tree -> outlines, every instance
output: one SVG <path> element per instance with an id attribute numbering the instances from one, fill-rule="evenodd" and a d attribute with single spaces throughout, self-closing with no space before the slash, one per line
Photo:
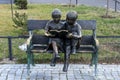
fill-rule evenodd
<path id="1" fill-rule="evenodd" d="M 28 4 L 27 0 L 14 0 L 15 5 L 18 6 L 19 9 L 27 9 L 27 4 Z"/>
<path id="2" fill-rule="evenodd" d="M 16 11 L 15 12 L 13 19 L 14 25 L 13 25 L 15 28 L 19 30 L 19 32 L 18 33 L 23 35 L 27 33 L 27 17 L 26 13 L 21 13 L 21 14 Z"/>

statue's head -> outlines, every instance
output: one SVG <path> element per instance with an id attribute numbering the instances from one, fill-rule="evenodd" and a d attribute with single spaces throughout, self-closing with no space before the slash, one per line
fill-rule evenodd
<path id="1" fill-rule="evenodd" d="M 78 15 L 76 11 L 72 11 L 68 12 L 66 16 L 66 20 L 69 25 L 73 25 L 76 21 L 78 17 Z"/>
<path id="2" fill-rule="evenodd" d="M 51 16 L 52 16 L 53 19 L 55 23 L 58 23 L 60 21 L 61 15 L 61 11 L 58 9 L 54 9 Z"/>

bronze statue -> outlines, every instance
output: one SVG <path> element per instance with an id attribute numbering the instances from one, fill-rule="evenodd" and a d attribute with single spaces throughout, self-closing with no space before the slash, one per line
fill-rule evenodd
<path id="1" fill-rule="evenodd" d="M 66 29 L 66 31 L 67 29 L 69 33 L 68 34 L 66 37 L 65 41 L 66 49 L 65 47 L 65 52 L 64 61 L 65 59 L 63 70 L 65 72 L 68 70 L 69 62 L 68 63 L 70 55 L 71 54 L 75 54 L 76 52 L 76 46 L 78 43 L 78 41 L 81 37 L 82 36 L 81 31 L 81 26 L 77 23 L 76 19 L 77 21 L 78 15 L 76 11 L 71 11 L 67 13 L 66 17 L 66 21 L 64 25 Z"/>
<path id="2" fill-rule="evenodd" d="M 63 22 L 60 21 L 61 17 L 61 11 L 58 9 L 54 9 L 51 15 L 51 16 L 53 20 L 51 20 L 46 24 L 45 31 L 46 29 L 45 35 L 47 36 L 53 36 L 51 37 L 50 37 L 49 42 L 49 44 L 52 44 L 53 52 L 53 57 L 51 61 L 51 65 L 50 63 L 51 66 L 55 66 L 56 60 L 57 59 L 61 57 L 58 55 L 58 47 L 61 47 L 62 43 L 62 41 L 58 36 L 57 38 L 56 34 L 52 34 L 51 35 L 50 30 L 61 30 L 63 27 Z"/>

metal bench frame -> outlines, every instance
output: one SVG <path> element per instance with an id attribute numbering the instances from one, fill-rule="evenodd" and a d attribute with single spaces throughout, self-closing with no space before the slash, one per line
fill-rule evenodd
<path id="1" fill-rule="evenodd" d="M 40 35 L 35 35 L 34 37 L 33 32 L 34 30 L 43 29 L 44 29 L 45 26 L 48 21 L 49 20 L 28 20 L 28 24 L 29 38 L 28 37 L 26 44 L 27 42 L 27 64 L 28 74 L 30 74 L 30 65 L 31 63 L 34 67 L 34 57 L 33 53 L 35 52 L 39 52 L 42 53 L 46 52 L 46 50 L 48 42 L 48 37 L 47 37 Z M 97 74 L 97 70 L 98 54 L 98 49 L 99 43 L 97 39 L 96 38 L 96 21 L 94 20 L 80 20 L 76 21 L 81 25 L 82 30 L 91 30 L 92 32 L 92 34 L 90 35 L 83 35 L 82 38 L 80 45 L 80 47 L 81 48 L 77 49 L 77 53 L 92 53 L 91 66 L 94 65 L 95 65 L 95 75 Z M 37 49 L 35 50 L 36 45 L 38 48 L 39 46 L 39 50 Z"/>

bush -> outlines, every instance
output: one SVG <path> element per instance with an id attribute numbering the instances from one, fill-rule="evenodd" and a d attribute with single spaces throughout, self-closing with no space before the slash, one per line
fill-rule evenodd
<path id="1" fill-rule="evenodd" d="M 26 13 L 23 13 L 21 14 L 16 11 L 15 12 L 13 19 L 13 23 L 14 21 L 15 25 L 12 25 L 16 28 L 18 28 L 20 34 L 25 35 L 23 34 L 27 34 L 27 17 Z"/>
<path id="2" fill-rule="evenodd" d="M 14 0 L 15 5 L 18 6 L 19 9 L 27 9 L 27 4 L 28 4 L 27 0 Z"/>

